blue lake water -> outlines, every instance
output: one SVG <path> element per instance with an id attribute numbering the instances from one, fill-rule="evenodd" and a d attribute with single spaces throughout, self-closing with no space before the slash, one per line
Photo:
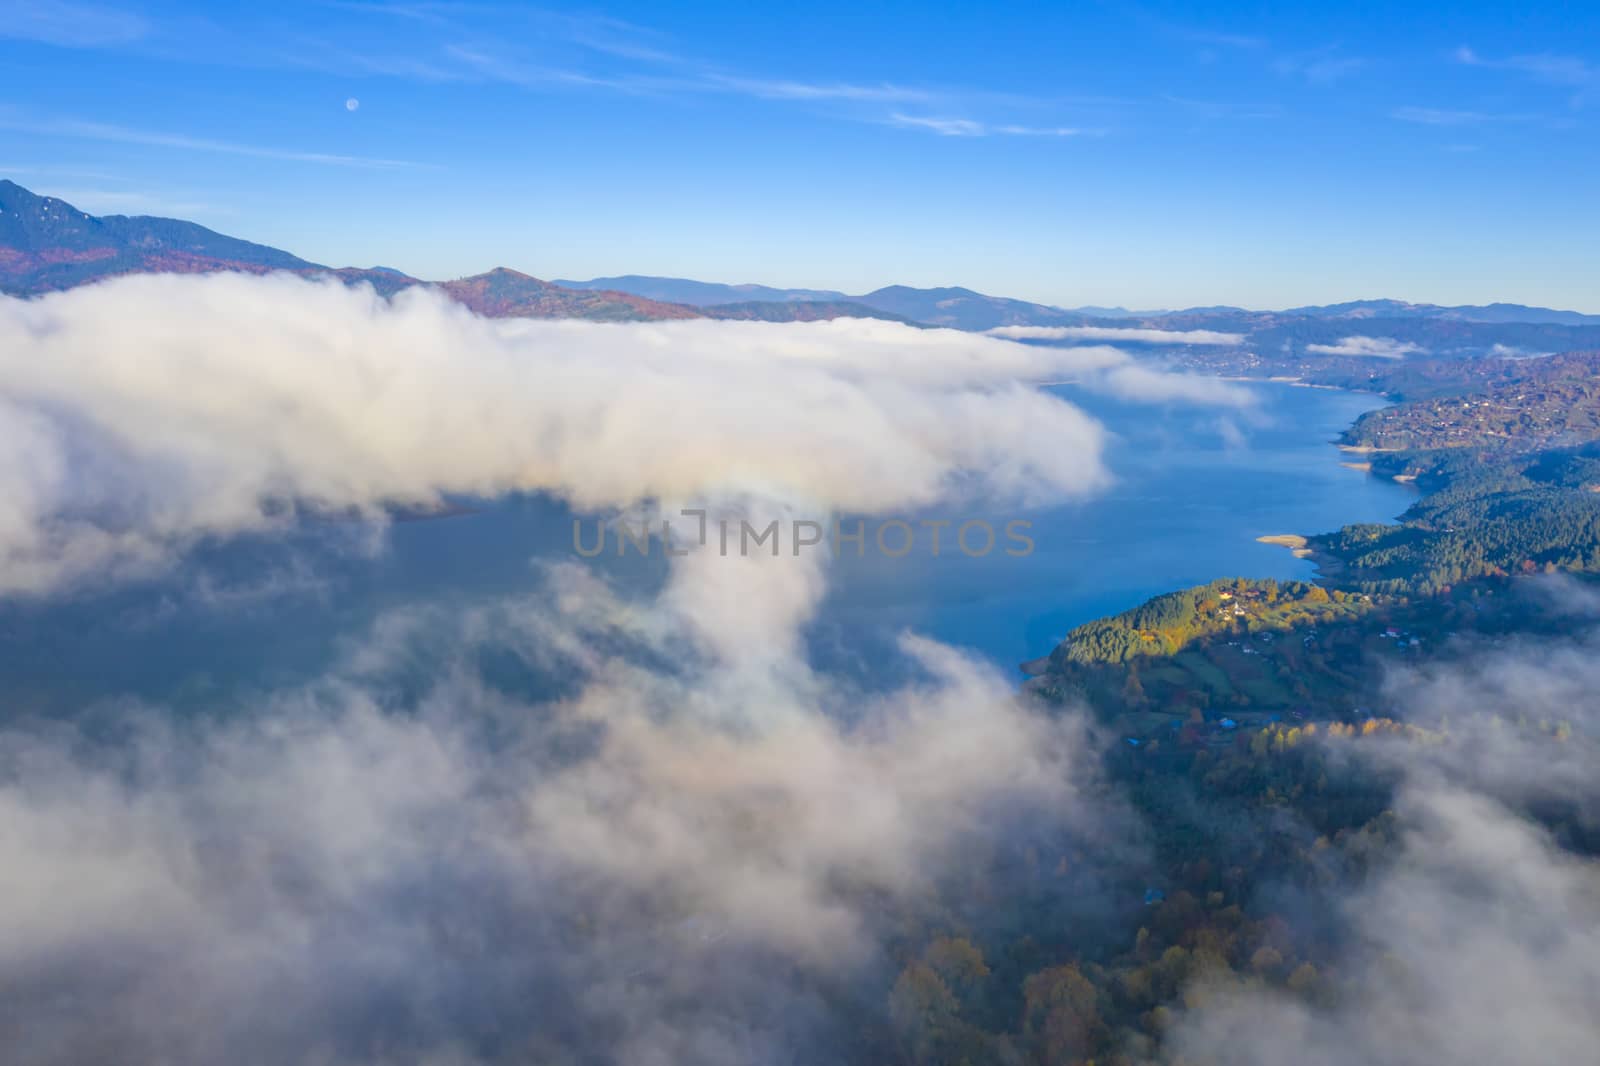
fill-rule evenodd
<path id="1" fill-rule="evenodd" d="M 1033 521 L 1034 552 L 1026 558 L 928 559 L 919 553 L 893 565 L 875 559 L 854 567 L 847 555 L 835 585 L 833 614 L 888 625 L 894 620 L 950 642 L 972 647 L 1008 665 L 1045 654 L 1075 625 L 1132 607 L 1157 594 L 1227 576 L 1310 580 L 1316 568 L 1284 548 L 1256 540 L 1265 534 L 1326 532 L 1350 523 L 1391 521 L 1415 499 L 1414 489 L 1343 466 L 1333 439 L 1359 415 L 1384 404 L 1371 395 L 1277 384 L 1248 385 L 1258 399 L 1258 409 L 1241 415 L 1187 406 L 1158 407 L 1121 403 L 1064 386 L 1052 389 L 1093 413 L 1116 435 L 1106 452 L 1114 486 L 1084 502 L 1018 515 Z M 1012 511 L 991 516 L 1000 526 Z"/>
<path id="2" fill-rule="evenodd" d="M 905 628 L 973 649 L 1006 669 L 1047 652 L 1076 623 L 1131 607 L 1155 594 L 1225 576 L 1310 578 L 1313 567 L 1282 548 L 1256 543 L 1260 534 L 1325 531 L 1352 522 L 1390 520 L 1409 505 L 1412 490 L 1342 466 L 1331 438 L 1379 400 L 1352 393 L 1266 384 L 1249 386 L 1260 399 L 1254 412 L 1126 404 L 1059 385 L 1054 389 L 1094 414 L 1114 433 L 1105 458 L 1116 480 L 1109 489 L 1081 502 L 1034 511 L 969 511 L 939 517 L 1029 520 L 1036 549 L 1026 557 L 972 557 L 947 549 L 936 559 L 920 548 L 901 559 L 846 554 L 834 563 L 830 591 L 808 638 L 818 664 L 867 681 L 880 674 L 886 646 Z M 52 710 L 119 693 L 195 705 L 317 675 L 386 610 L 430 604 L 469 605 L 539 587 L 534 559 L 573 556 L 571 514 L 552 500 L 525 497 L 499 501 L 462 516 L 394 524 L 375 546 L 360 544 L 362 530 L 330 523 L 290 537 L 212 545 L 196 552 L 174 577 L 77 595 L 66 603 L 0 605 L 0 689 L 8 711 Z M 619 579 L 644 585 L 659 580 L 660 560 L 636 561 Z"/>

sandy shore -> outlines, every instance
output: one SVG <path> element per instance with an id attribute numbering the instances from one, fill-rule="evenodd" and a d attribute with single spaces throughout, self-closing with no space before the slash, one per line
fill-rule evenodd
<path id="1" fill-rule="evenodd" d="M 1369 462 L 1342 462 L 1339 464 L 1343 467 L 1359 471 L 1370 472 L 1373 465 Z"/>
<path id="2" fill-rule="evenodd" d="M 1293 534 L 1276 534 L 1257 537 L 1257 542 L 1289 548 L 1297 558 L 1308 558 L 1312 553 L 1308 546 L 1307 537 Z"/>

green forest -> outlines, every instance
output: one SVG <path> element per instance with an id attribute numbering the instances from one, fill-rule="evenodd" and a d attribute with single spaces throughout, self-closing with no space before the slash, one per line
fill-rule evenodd
<path id="1" fill-rule="evenodd" d="M 888 1057 L 912 1064 L 1171 1063 L 1174 1020 L 1214 997 L 1265 989 L 1319 1010 L 1360 999 L 1359 978 L 1340 949 L 1349 932 L 1337 902 L 1398 862 L 1403 832 L 1394 803 L 1404 751 L 1420 755 L 1463 743 L 1449 720 L 1409 721 L 1389 686 L 1395 669 L 1423 669 L 1511 641 L 1561 641 L 1570 623 L 1535 594 L 1533 576 L 1564 570 L 1582 582 L 1600 569 L 1600 452 L 1589 381 L 1548 384 L 1595 365 L 1587 354 L 1522 370 L 1545 388 L 1526 415 L 1462 418 L 1440 431 L 1440 414 L 1480 409 L 1433 397 L 1384 410 L 1352 429 L 1351 438 L 1426 444 L 1373 454 L 1372 476 L 1413 478 L 1423 494 L 1397 524 L 1352 526 L 1308 540 L 1321 575 L 1315 583 L 1227 578 L 1156 597 L 1135 609 L 1078 626 L 1033 672 L 1025 690 L 1048 707 L 1087 704 L 1102 731 L 1106 793 L 1124 796 L 1148 834 L 1133 846 L 1113 838 L 1034 841 L 1019 853 L 992 856 L 906 933 L 898 972 L 886 989 L 894 1033 Z M 1600 854 L 1600 813 L 1583 807 L 1530 805 L 1521 812 L 1578 855 Z M 1508 719 L 1499 726 L 1537 751 L 1595 744 L 1573 721 Z M 1499 708 L 1464 705 L 1460 714 L 1494 718 Z M 1081 931 L 1088 916 L 1101 932 L 1085 941 Z M 995 897 L 1008 900 L 1001 916 L 984 905 Z M 1399 760 L 1358 757 L 1381 749 Z"/>
<path id="2" fill-rule="evenodd" d="M 1224 580 L 1158 598 L 1126 614 L 1078 628 L 1028 688 L 1052 706 L 1087 702 L 1106 732 L 1105 788 L 1132 805 L 1130 823 L 1148 827 L 1136 846 L 1111 838 L 1035 841 L 1018 853 L 994 856 L 910 931 L 902 946 L 903 965 L 888 991 L 897 1060 L 910 1063 L 1138 1064 L 1176 1061 L 1166 1038 L 1178 1017 L 1214 997 L 1267 989 L 1322 1009 L 1360 998 L 1359 975 L 1342 964 L 1348 933 L 1335 902 L 1400 860 L 1401 824 L 1394 808 L 1399 775 L 1388 760 L 1362 757 L 1381 748 L 1393 760 L 1459 743 L 1449 721 L 1408 721 L 1388 700 L 1383 678 L 1392 665 L 1451 659 L 1452 642 L 1560 637 L 1563 623 L 1526 594 L 1524 576 L 1468 581 L 1447 594 L 1420 597 L 1370 596 L 1290 582 Z M 1600 810 L 1530 807 L 1526 812 L 1574 852 L 1600 854 Z M 1538 750 L 1594 744 L 1565 720 L 1507 720 L 1502 725 Z M 1247 603 L 1245 616 L 1220 617 L 1222 604 Z M 1007 903 L 998 918 L 984 902 L 1002 897 Z M 1495 715 L 1497 709 L 1464 706 L 1462 714 Z M 1086 918 L 1101 932 L 1084 938 Z"/>

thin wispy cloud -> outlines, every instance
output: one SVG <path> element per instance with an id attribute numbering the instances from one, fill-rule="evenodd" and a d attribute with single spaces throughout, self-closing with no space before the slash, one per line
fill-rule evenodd
<path id="1" fill-rule="evenodd" d="M 656 93 L 685 87 L 681 79 L 652 76 L 605 76 L 517 61 L 478 48 L 457 44 L 445 46 L 443 53 L 445 58 L 461 65 L 455 76 L 471 80 L 492 81 L 532 90 L 545 90 L 562 87 L 600 89 L 626 93 Z"/>
<path id="2" fill-rule="evenodd" d="M 810 100 L 838 100 L 885 103 L 930 101 L 937 95 L 927 90 L 887 84 L 867 85 L 844 83 L 816 83 L 787 80 L 772 80 L 707 73 L 704 77 L 705 85 L 764 99 L 805 101 Z"/>
<path id="3" fill-rule="evenodd" d="M 1073 127 L 1039 127 L 1016 125 L 1002 125 L 994 128 L 994 132 L 1002 135 L 1030 137 L 1071 137 L 1091 134 L 1097 132 Z"/>
<path id="4" fill-rule="evenodd" d="M 566 68 L 552 68 L 507 57 L 489 49 L 453 44 L 445 47 L 443 54 L 467 67 L 468 75 L 532 90 L 589 89 L 641 95 L 725 95 L 778 103 L 840 105 L 840 118 L 862 119 L 949 136 L 1071 136 L 1083 132 L 1074 127 L 987 121 L 941 115 L 921 115 L 898 111 L 862 114 L 862 109 L 894 105 L 971 105 L 976 103 L 1038 106 L 1043 102 L 976 90 L 938 89 L 889 83 L 865 83 L 754 76 L 731 73 L 683 60 L 667 71 L 597 74 Z"/>
<path id="5" fill-rule="evenodd" d="M 201 214 L 228 214 L 232 211 L 204 201 L 169 197 L 138 190 L 85 187 L 62 187 L 50 186 L 47 192 L 90 213 L 99 215 L 120 214 L 151 214 L 167 216 L 181 216 Z"/>
<path id="6" fill-rule="evenodd" d="M 477 80 L 469 74 L 450 64 L 412 56 L 383 53 L 372 53 L 346 48 L 330 41 L 313 41 L 296 47 L 272 51 L 259 65 L 292 70 L 307 70 L 325 74 L 348 76 L 392 78 L 421 83 L 459 83 Z"/>
<path id="7" fill-rule="evenodd" d="M 429 165 L 410 161 L 308 151 L 203 138 L 177 133 L 154 131 L 71 118 L 31 120 L 0 116 L 0 129 L 49 136 L 109 143 L 130 144 L 321 165 L 384 170 L 418 169 Z"/>
<path id="8" fill-rule="evenodd" d="M 912 113 L 904 107 L 965 109 L 1037 109 L 1064 104 L 1061 100 L 1045 100 L 982 89 L 926 87 L 885 82 L 826 81 L 733 73 L 689 60 L 673 58 L 674 66 L 665 72 L 598 76 L 573 71 L 531 67 L 459 46 L 449 46 L 446 52 L 470 64 L 479 75 L 532 89 L 565 86 L 654 95 L 724 95 L 777 103 L 835 105 L 834 116 L 850 120 L 875 122 L 947 136 L 1073 137 L 1088 132 L 1080 127 L 982 119 L 944 113 Z M 884 115 L 877 107 L 896 108 Z"/>
<path id="9" fill-rule="evenodd" d="M 1516 71 L 1553 84 L 1575 86 L 1591 85 L 1600 77 L 1600 68 L 1593 67 L 1580 58 L 1547 53 L 1514 56 L 1498 60 L 1482 57 L 1469 47 L 1461 47 L 1455 54 L 1457 61 L 1465 65 L 1496 69 Z"/>
<path id="10" fill-rule="evenodd" d="M 647 73 L 597 74 L 524 62 L 474 47 L 452 43 L 444 48 L 445 56 L 466 66 L 467 75 L 529 89 L 586 88 L 633 94 L 727 94 L 771 101 L 872 103 L 917 103 L 934 101 L 938 95 L 928 90 L 888 84 L 873 85 L 842 82 L 812 82 L 788 79 L 768 79 L 727 74 L 705 69 L 666 74 Z"/>
<path id="11" fill-rule="evenodd" d="M 1186 27 L 1177 30 L 1181 35 L 1191 40 L 1204 44 L 1226 47 L 1251 49 L 1266 47 L 1266 39 L 1257 36 L 1196 28 Z"/>
<path id="12" fill-rule="evenodd" d="M 144 38 L 151 28 L 141 16 L 125 11 L 96 5 L 62 2 L 58 0 L 0 0 L 0 37 L 72 48 L 95 48 L 127 44 Z"/>
<path id="13" fill-rule="evenodd" d="M 972 119 L 953 117 L 912 115 L 896 112 L 889 116 L 887 124 L 902 128 L 928 131 L 946 137 L 977 137 L 1000 136 L 1029 137 L 1055 137 L 1060 138 L 1084 135 L 1087 131 L 1071 127 L 1040 127 L 1009 124 L 992 125 Z"/>
<path id="14" fill-rule="evenodd" d="M 1457 62 L 1469 66 L 1517 73 L 1542 83 L 1578 91 L 1571 99 L 1572 106 L 1579 106 L 1600 95 L 1600 68 L 1579 57 L 1550 53 L 1525 54 L 1496 59 L 1481 56 L 1472 48 L 1463 45 L 1453 54 Z"/>
<path id="15" fill-rule="evenodd" d="M 1413 342 L 1405 342 L 1389 337 L 1376 337 L 1356 335 L 1342 338 L 1335 344 L 1308 344 L 1305 349 L 1309 353 L 1329 355 L 1397 359 L 1410 355 L 1424 352 L 1423 348 Z"/>
<path id="16" fill-rule="evenodd" d="M 63 178 L 81 181 L 96 182 L 116 182 L 122 179 L 107 171 L 86 169 L 72 165 L 30 164 L 0 162 L 0 174 L 15 176 L 27 176 L 37 178 Z"/>
<path id="17" fill-rule="evenodd" d="M 657 31 L 606 15 L 559 12 L 529 7 L 495 12 L 495 16 L 502 27 L 512 22 L 541 36 L 568 42 L 590 52 L 647 63 L 674 64 L 686 61 L 670 48 L 665 36 Z M 366 3 L 365 2 L 334 2 L 329 5 L 360 14 L 385 16 L 425 25 L 462 36 L 468 34 L 469 28 L 460 17 L 474 11 L 470 5 L 453 3 Z"/>
<path id="18" fill-rule="evenodd" d="M 1390 116 L 1398 120 L 1426 125 L 1445 126 L 1472 125 L 1492 120 L 1493 116 L 1481 112 L 1411 106 L 1403 106 L 1392 111 Z"/>
<path id="19" fill-rule="evenodd" d="M 1391 119 L 1430 126 L 1453 127 L 1500 124 L 1521 124 L 1544 125 L 1559 128 L 1570 126 L 1568 121 L 1536 113 L 1518 112 L 1492 112 L 1412 106 L 1402 106 L 1390 112 Z"/>
<path id="20" fill-rule="evenodd" d="M 1247 119 L 1264 119 L 1281 117 L 1283 110 L 1279 105 L 1248 102 L 1239 103 L 1186 98 L 1170 94 L 1163 94 L 1160 99 L 1185 111 L 1196 117 L 1208 120 Z"/>
<path id="21" fill-rule="evenodd" d="M 1341 55 L 1335 47 L 1327 47 L 1319 49 L 1283 55 L 1272 62 L 1272 69 L 1280 75 L 1297 77 L 1312 85 L 1330 85 L 1358 72 L 1366 65 L 1366 61 L 1359 57 Z"/>
<path id="22" fill-rule="evenodd" d="M 536 10 L 496 11 L 494 26 L 485 25 L 484 10 L 468 4 L 343 2 L 328 5 L 396 27 L 415 26 L 399 35 L 382 31 L 351 40 L 302 35 L 287 39 L 270 27 L 253 36 L 240 33 L 209 40 L 205 49 L 175 49 L 158 41 L 164 27 L 129 20 L 122 33 L 111 32 L 115 12 L 103 8 L 105 31 L 73 30 L 70 43 L 83 47 L 122 47 L 170 60 L 318 71 L 331 74 L 394 78 L 425 83 L 500 83 L 533 92 L 587 91 L 646 97 L 726 96 L 816 108 L 821 114 L 847 121 L 883 122 L 942 135 L 1072 136 L 1080 130 L 1064 125 L 1018 121 L 1021 112 L 1061 106 L 1062 102 L 970 87 L 937 87 L 731 69 L 684 53 L 665 34 L 611 17 Z M 35 15 L 0 30 L 39 40 L 69 37 L 65 27 L 92 27 L 96 20 L 68 5 L 53 5 L 51 16 Z M 405 165 L 397 161 L 271 151 L 272 156 L 347 165 Z M 981 121 L 907 115 L 904 120 L 885 113 L 910 107 L 945 112 L 989 112 Z M 207 150 L 266 155 L 268 150 L 208 141 Z"/>
<path id="23" fill-rule="evenodd" d="M 889 123 L 904 128 L 926 130 L 943 136 L 966 137 L 984 136 L 989 131 L 980 123 L 969 119 L 931 116 L 915 116 L 896 112 L 889 117 Z"/>
<path id="24" fill-rule="evenodd" d="M 609 16 L 538 11 L 533 16 L 554 26 L 576 44 L 593 51 L 629 60 L 658 63 L 674 63 L 683 61 L 669 46 L 665 36 L 645 27 Z"/>
<path id="25" fill-rule="evenodd" d="M 1265 47 L 1267 43 L 1265 38 L 1257 34 L 1195 25 L 1170 20 L 1136 5 L 1128 4 L 1120 7 L 1126 14 L 1156 33 L 1202 45 L 1238 49 L 1257 49 Z"/>

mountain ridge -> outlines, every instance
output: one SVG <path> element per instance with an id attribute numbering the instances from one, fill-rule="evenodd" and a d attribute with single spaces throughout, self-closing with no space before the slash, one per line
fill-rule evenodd
<path id="1" fill-rule="evenodd" d="M 1287 315 L 1298 314 L 1313 317 L 1359 319 L 1374 318 L 1398 319 L 1421 318 L 1467 321 L 1488 324 L 1513 322 L 1568 325 L 1600 325 L 1600 316 L 1574 311 L 1502 302 L 1480 305 L 1442 305 L 1427 303 L 1416 303 L 1386 298 L 1349 301 L 1328 305 L 1315 305 L 1287 309 L 1281 313 Z"/>
<path id="2" fill-rule="evenodd" d="M 1252 341 L 1336 347 L 1342 335 L 1374 334 L 1414 345 L 1420 329 L 1434 348 L 1453 343 L 1484 351 L 1525 340 L 1531 345 L 1551 340 L 1530 327 L 1600 328 L 1600 315 L 1508 303 L 1448 306 L 1378 298 L 1265 312 L 1229 306 L 1147 311 L 1100 307 L 1069 308 L 986 294 L 960 286 L 921 288 L 893 284 L 856 296 L 833 290 L 721 283 L 647 275 L 547 281 L 504 267 L 449 281 L 426 281 L 387 267 L 330 267 L 273 247 L 226 235 L 189 221 L 152 216 L 91 215 L 58 198 L 38 195 L 11 181 L 0 178 L 0 293 L 24 296 L 56 291 L 125 273 L 289 272 L 368 284 L 385 296 L 415 285 L 431 285 L 487 316 L 576 317 L 603 321 L 672 320 L 702 317 L 767 321 L 802 321 L 841 317 L 867 317 L 972 331 L 1018 326 L 1130 328 L 1148 330 L 1211 329 L 1247 333 Z M 1507 326 L 1507 340 L 1482 327 Z"/>
<path id="3" fill-rule="evenodd" d="M 852 300 L 846 294 L 833 290 L 794 288 L 779 288 L 752 283 L 732 284 L 699 281 L 692 279 L 647 275 L 622 275 L 584 280 L 553 279 L 552 283 L 569 289 L 586 290 L 600 289 L 632 293 L 652 299 L 701 307 L 758 302 L 819 302 Z"/>
<path id="4" fill-rule="evenodd" d="M 704 317 L 695 309 L 684 305 L 666 303 L 612 290 L 571 290 L 506 267 L 497 267 L 481 274 L 431 284 L 471 310 L 486 317 L 525 317 L 542 318 L 577 317 L 597 321 L 656 321 Z"/>
<path id="5" fill-rule="evenodd" d="M 1600 325 L 1600 314 L 1504 302 L 1481 305 L 1444 305 L 1379 298 L 1277 309 L 1251 309 L 1233 305 L 1211 305 L 1182 308 L 1135 310 L 1091 305 L 1068 307 L 993 296 L 960 286 L 922 288 L 894 284 L 858 296 L 835 290 L 776 287 L 752 283 L 730 284 L 654 275 L 621 275 L 580 281 L 563 279 L 554 283 L 570 288 L 604 288 L 704 307 L 762 299 L 781 302 L 840 301 L 904 313 L 909 305 L 921 301 L 928 324 L 940 324 L 938 317 L 959 318 L 959 312 L 927 310 L 927 306 L 953 300 L 987 304 L 1030 317 L 1030 321 L 996 321 L 992 325 L 957 328 L 991 328 L 995 325 L 1052 324 L 1038 319 L 1074 317 L 1072 324 L 1084 324 L 1090 319 L 1144 323 L 1167 318 L 1198 318 L 1202 316 L 1297 317 L 1350 321 L 1423 319 L 1491 324 L 1517 323 L 1563 325 Z"/>

